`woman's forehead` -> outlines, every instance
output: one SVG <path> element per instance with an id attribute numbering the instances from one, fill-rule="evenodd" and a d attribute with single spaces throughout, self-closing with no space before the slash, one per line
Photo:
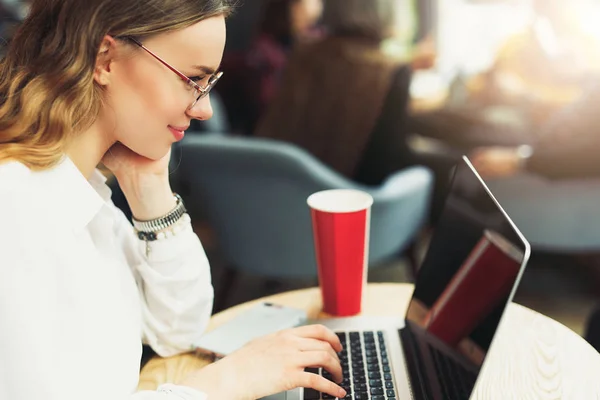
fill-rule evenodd
<path id="1" fill-rule="evenodd" d="M 224 49 L 226 37 L 225 20 L 223 16 L 219 16 L 203 20 L 185 28 L 174 31 L 164 33 L 151 38 L 145 44 L 154 51 L 158 52 L 165 57 L 169 57 L 174 62 L 196 65 L 204 66 L 213 69 L 217 69 L 220 63 Z"/>

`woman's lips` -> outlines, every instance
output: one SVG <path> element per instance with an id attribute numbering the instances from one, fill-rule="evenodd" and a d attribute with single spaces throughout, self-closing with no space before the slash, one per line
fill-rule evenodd
<path id="1" fill-rule="evenodd" d="M 176 140 L 176 141 L 180 141 L 185 135 L 185 129 L 187 129 L 187 127 L 174 127 L 170 126 L 168 127 L 171 132 Z"/>

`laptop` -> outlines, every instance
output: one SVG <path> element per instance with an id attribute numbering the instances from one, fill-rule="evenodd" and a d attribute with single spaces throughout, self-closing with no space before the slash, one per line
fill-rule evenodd
<path id="1" fill-rule="evenodd" d="M 334 330 L 342 342 L 344 349 L 340 356 L 344 373 L 343 387 L 349 392 L 345 399 L 397 400 L 415 399 L 466 400 L 470 398 L 489 350 L 492 346 L 507 305 L 511 301 L 530 255 L 530 245 L 501 207 L 467 158 L 463 158 L 454 171 L 451 185 L 443 210 L 416 278 L 414 291 L 404 318 L 390 317 L 367 317 L 337 318 L 318 322 Z M 311 389 L 300 388 L 265 398 L 271 400 L 317 400 L 334 398 Z M 321 369 L 312 369 L 308 371 L 332 378 L 329 373 Z M 389 299 L 389 310 L 395 309 L 394 299 Z"/>

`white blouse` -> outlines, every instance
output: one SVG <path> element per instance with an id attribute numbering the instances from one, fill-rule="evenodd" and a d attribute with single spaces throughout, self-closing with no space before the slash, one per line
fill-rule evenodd
<path id="1" fill-rule="evenodd" d="M 213 292 L 208 261 L 200 242 L 189 223 L 175 236 L 150 243 L 150 252 L 146 256 L 146 244 L 137 238 L 130 223 L 110 200 L 110 190 L 98 170 L 88 182 L 69 158 L 65 158 L 56 168 L 41 172 L 33 172 L 23 165 L 15 162 L 0 164 L 0 399 L 21 400 L 205 400 L 206 396 L 199 391 L 174 385 L 164 385 L 156 391 L 135 392 L 138 384 L 142 342 L 149 344 L 161 357 L 187 351 L 206 328 L 212 310 Z"/>

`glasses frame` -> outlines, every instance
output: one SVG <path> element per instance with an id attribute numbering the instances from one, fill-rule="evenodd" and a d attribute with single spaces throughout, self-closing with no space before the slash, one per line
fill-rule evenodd
<path id="1" fill-rule="evenodd" d="M 198 94 L 193 102 L 189 107 L 189 109 L 193 108 L 199 100 L 208 95 L 217 82 L 222 77 L 223 73 L 220 71 L 213 74 L 209 79 L 209 81 L 205 87 L 198 84 L 184 74 L 179 71 L 153 52 L 136 39 L 129 37 L 125 38 L 140 47 L 174 73 L 188 85 L 195 90 Z"/>

